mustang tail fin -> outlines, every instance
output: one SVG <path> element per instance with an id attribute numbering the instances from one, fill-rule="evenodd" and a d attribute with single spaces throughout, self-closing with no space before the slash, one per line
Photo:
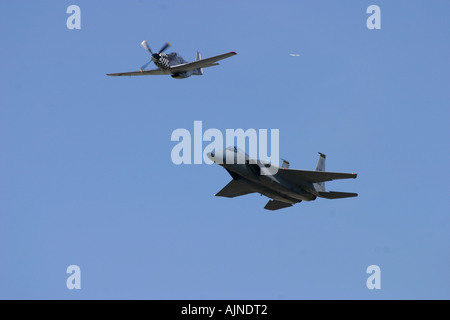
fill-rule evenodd
<path id="1" fill-rule="evenodd" d="M 204 73 L 203 68 L 200 68 L 193 70 L 193 75 L 203 75 Z M 202 59 L 201 54 L 200 52 L 197 52 L 196 59 L 195 61 L 198 61 Z"/>

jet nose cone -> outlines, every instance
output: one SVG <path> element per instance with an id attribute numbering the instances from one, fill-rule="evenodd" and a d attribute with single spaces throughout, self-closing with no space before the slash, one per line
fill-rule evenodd
<path id="1" fill-rule="evenodd" d="M 218 150 L 213 150 L 210 152 L 206 153 L 207 156 L 212 162 L 213 163 L 221 165 L 224 163 L 224 154 L 222 151 Z"/>

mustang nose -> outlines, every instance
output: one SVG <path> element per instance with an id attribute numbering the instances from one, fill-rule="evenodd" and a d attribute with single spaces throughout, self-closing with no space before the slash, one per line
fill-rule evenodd
<path id="1" fill-rule="evenodd" d="M 158 53 L 154 53 L 153 55 L 152 53 L 152 57 L 156 60 L 159 60 L 160 56 Z"/>

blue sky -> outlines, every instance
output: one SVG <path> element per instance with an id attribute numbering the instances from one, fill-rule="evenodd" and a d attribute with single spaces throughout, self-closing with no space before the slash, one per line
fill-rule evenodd
<path id="1" fill-rule="evenodd" d="M 449 144 L 449 18 L 449 1 L 140 1 L 0 1 L 1 68 L 0 131 L 0 299 L 450 299 Z M 204 129 L 280 129 L 280 156 L 289 160 L 293 168 L 313 170 L 320 150 L 327 155 L 327 170 L 359 173 L 356 180 L 326 183 L 329 190 L 359 192 L 358 198 L 305 202 L 275 213 L 262 209 L 268 199 L 255 194 L 229 200 L 212 196 L 231 180 L 226 171 L 215 165 L 173 165 L 170 155 L 175 143 L 169 139 L 177 127 L 193 131 L 194 120 L 202 120 Z M 178 80 L 167 77 L 106 77 L 106 73 L 136 70 L 149 60 L 149 54 L 139 45 L 145 38 L 155 51 L 168 41 L 185 60 L 193 61 L 197 50 L 207 57 L 235 50 L 238 54 L 205 71 L 205 76 Z M 81 266 L 81 290 L 66 289 L 66 268 L 73 264 Z M 381 267 L 381 290 L 366 289 L 366 268 L 374 264 Z M 81 30 L 66 29 L 67 7 L 73 3 L 81 7 Z M 366 29 L 367 7 L 374 4 L 381 8 L 381 30 Z"/>

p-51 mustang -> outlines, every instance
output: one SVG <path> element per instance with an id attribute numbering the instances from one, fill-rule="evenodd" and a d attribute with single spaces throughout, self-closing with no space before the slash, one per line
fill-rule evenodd
<path id="1" fill-rule="evenodd" d="M 292 206 L 294 204 L 303 201 L 310 201 L 314 200 L 318 197 L 329 199 L 356 197 L 358 193 L 338 192 L 325 190 L 325 182 L 340 179 L 356 178 L 358 174 L 352 173 L 347 173 L 325 172 L 325 155 L 321 153 L 315 171 L 298 170 L 289 168 L 289 162 L 284 160 L 281 168 L 276 167 L 276 173 L 271 175 L 267 170 L 268 166 L 267 164 L 258 160 L 251 159 L 246 153 L 235 147 L 228 147 L 226 150 L 207 153 L 207 156 L 213 161 L 226 169 L 233 179 L 221 190 L 215 195 L 218 196 L 231 198 L 252 193 L 259 193 L 273 199 L 266 204 L 265 209 L 270 210 L 276 210 Z M 227 163 L 227 159 L 231 159 L 231 163 Z M 239 158 L 243 160 L 239 162 Z"/>
<path id="2" fill-rule="evenodd" d="M 217 61 L 225 59 L 237 54 L 235 52 L 231 52 L 216 56 L 204 59 L 201 58 L 200 52 L 197 52 L 196 61 L 192 62 L 187 62 L 180 56 L 174 52 L 168 54 L 162 53 L 171 45 L 167 42 L 157 53 L 153 53 L 145 40 L 141 44 L 152 56 L 150 61 L 143 66 L 137 71 L 106 74 L 109 76 L 130 76 L 153 75 L 170 75 L 176 79 L 183 79 L 191 76 L 192 75 L 203 75 L 203 68 L 219 65 Z M 146 70 L 144 69 L 152 62 L 156 65 L 158 69 Z"/>

